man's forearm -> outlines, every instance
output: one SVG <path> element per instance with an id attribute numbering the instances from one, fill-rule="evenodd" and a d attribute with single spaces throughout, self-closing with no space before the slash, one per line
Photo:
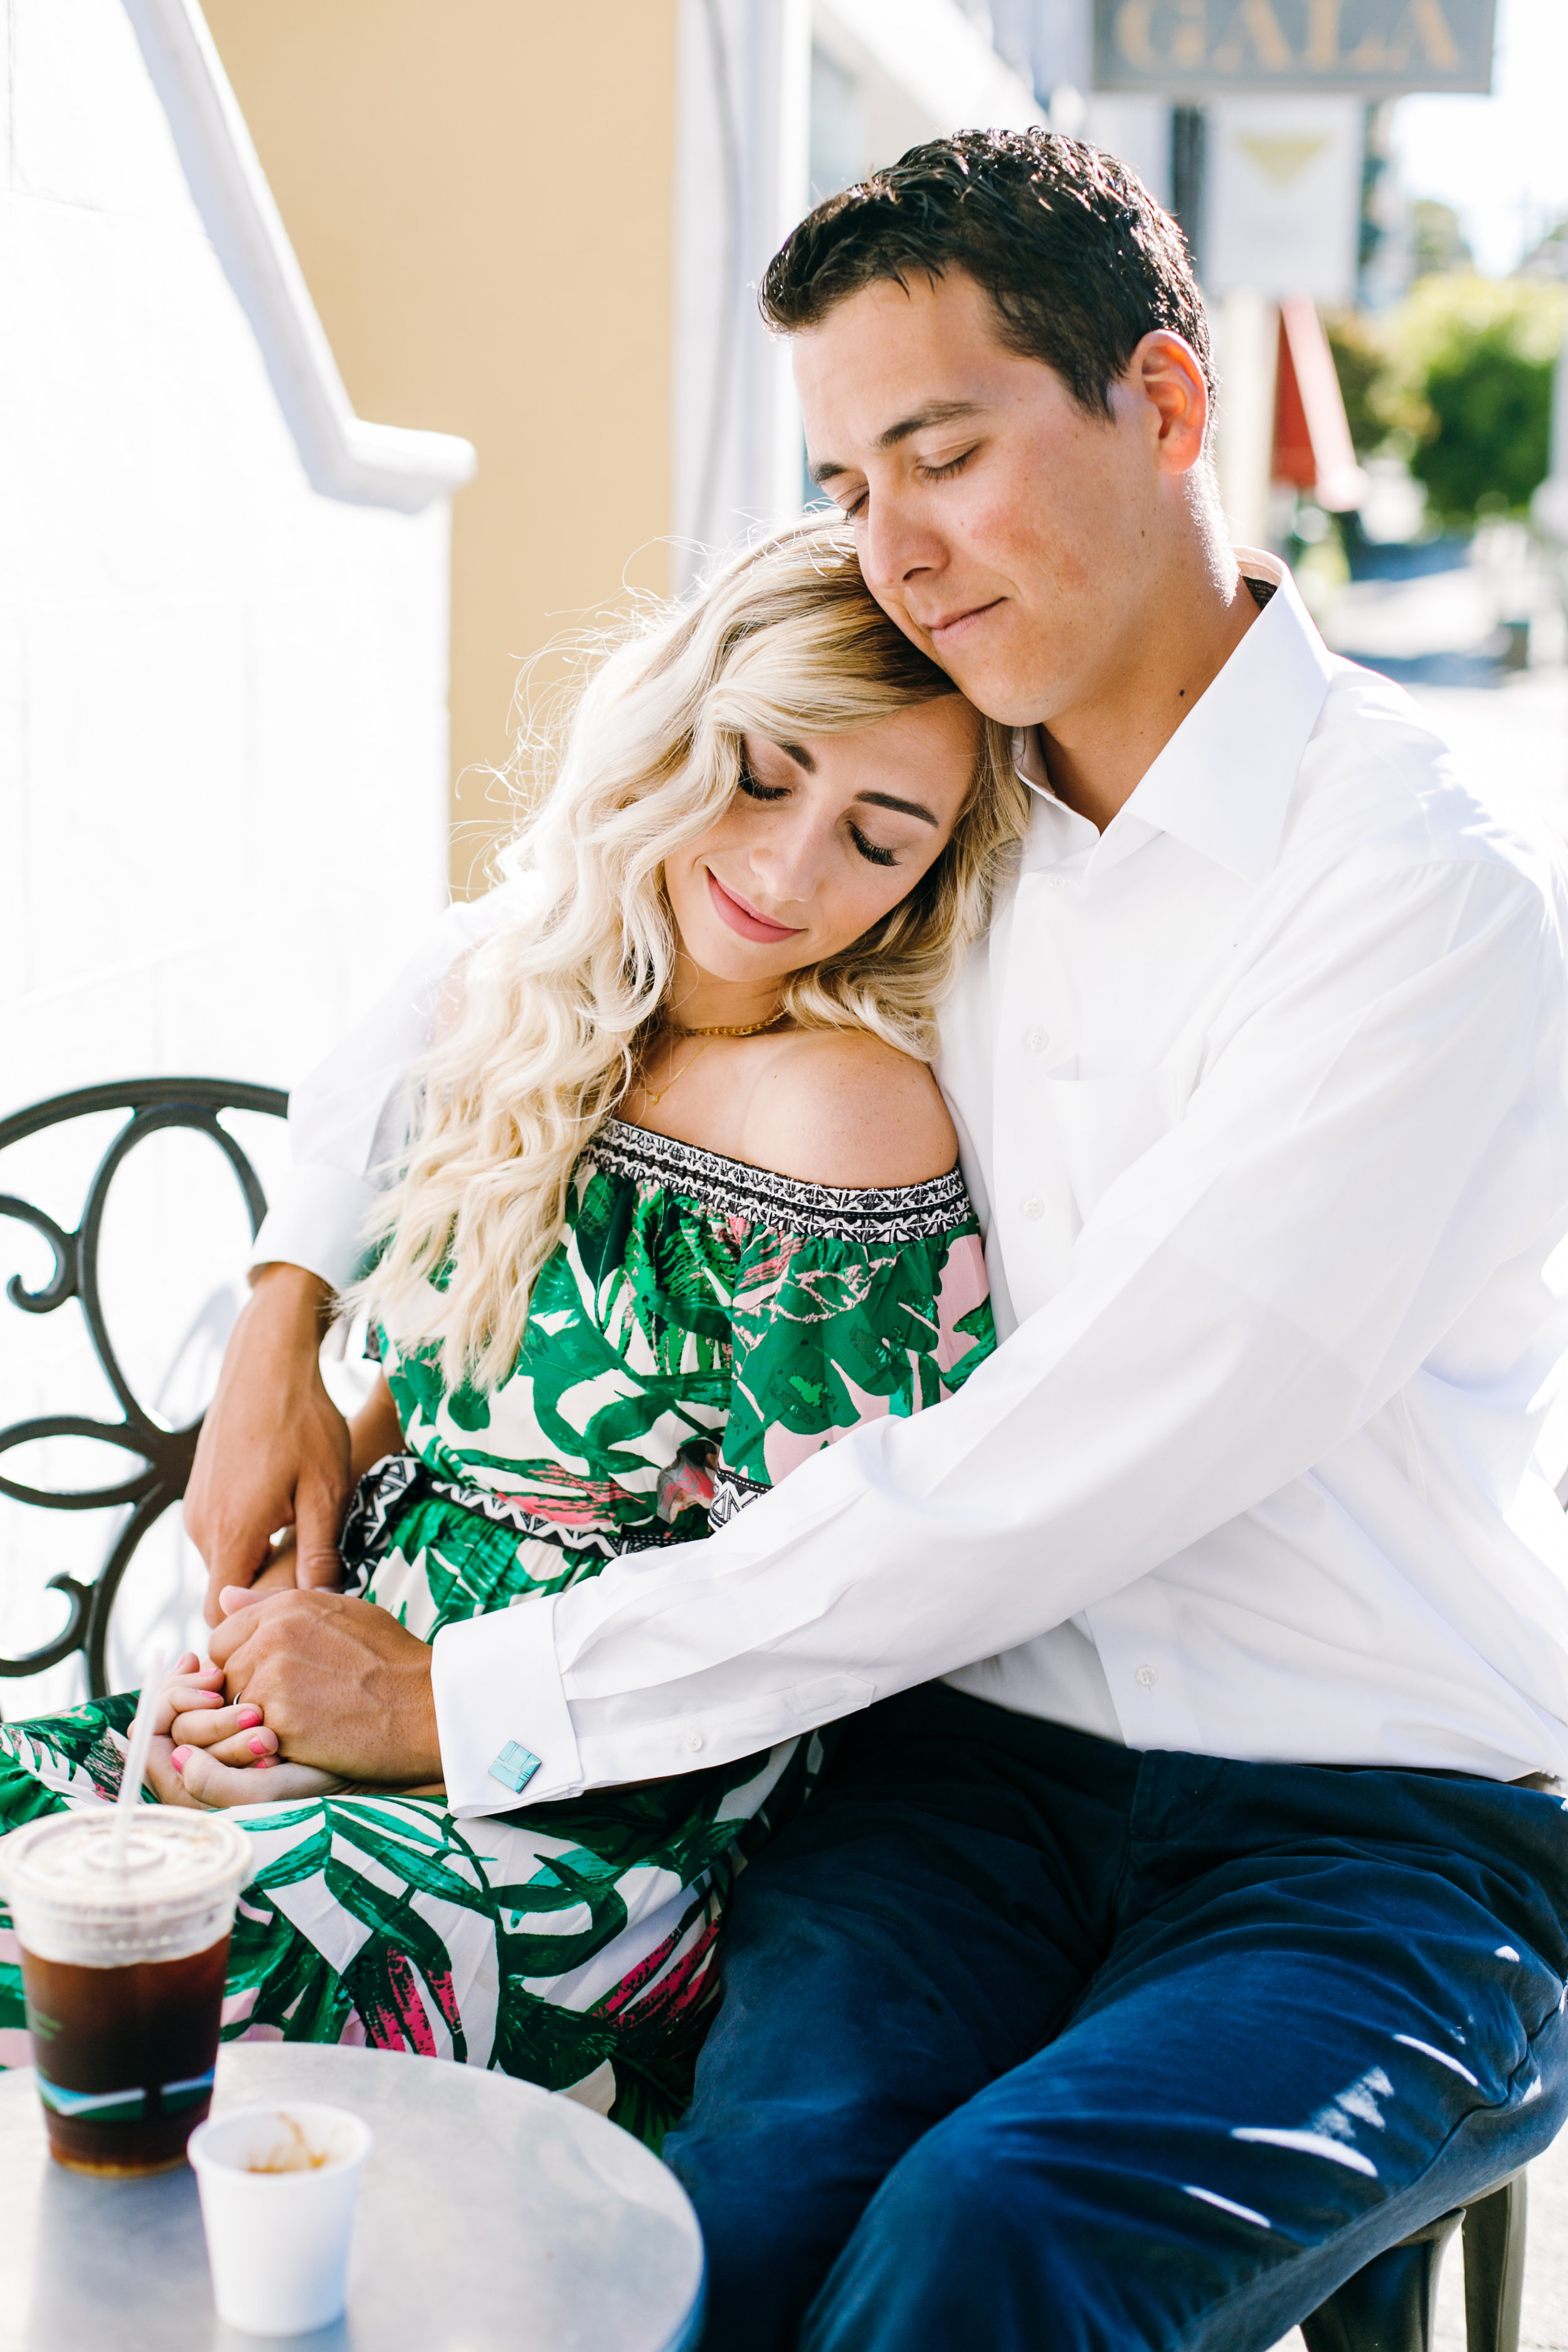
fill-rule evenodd
<path id="1" fill-rule="evenodd" d="M 331 1324 L 334 1294 L 326 1280 L 309 1269 L 285 1261 L 273 1259 L 251 1270 L 251 1300 L 241 1314 L 248 1313 L 251 1302 L 264 1297 L 268 1303 L 265 1316 L 279 1343 L 301 1362 L 312 1359 Z"/>
<path id="2" fill-rule="evenodd" d="M 320 1349 L 333 1296 L 319 1276 L 292 1265 L 275 1263 L 264 1267 L 230 1337 L 215 1397 L 204 1422 L 184 1503 L 185 1527 L 209 1567 L 208 1622 L 218 1622 L 217 1594 L 226 1585 L 247 1586 L 267 1559 L 270 1536 L 287 1524 L 297 1530 L 300 1581 L 318 1585 L 337 1580 L 336 1538 L 350 1486 L 348 1426 L 326 1392 L 320 1372 Z"/>

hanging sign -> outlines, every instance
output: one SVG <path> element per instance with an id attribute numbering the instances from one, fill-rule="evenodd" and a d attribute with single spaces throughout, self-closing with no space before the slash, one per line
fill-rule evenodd
<path id="1" fill-rule="evenodd" d="M 1142 90 L 1194 101 L 1234 90 L 1359 94 L 1369 99 L 1408 91 L 1488 92 L 1491 84 L 1495 0 L 1095 0 L 1095 87 L 1104 90 Z"/>
<path id="2" fill-rule="evenodd" d="M 1353 98 L 1236 96 L 1210 102 L 1207 110 L 1202 269 L 1205 294 L 1217 299 L 1243 288 L 1271 301 L 1301 295 L 1331 307 L 1352 300 L 1356 279 L 1363 163 L 1363 108 Z"/>

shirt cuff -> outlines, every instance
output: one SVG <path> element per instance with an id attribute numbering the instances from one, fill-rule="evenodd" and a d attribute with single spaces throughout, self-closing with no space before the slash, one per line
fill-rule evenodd
<path id="1" fill-rule="evenodd" d="M 513 1811 L 519 1805 L 577 1795 L 584 1786 L 575 1738 L 557 1663 L 553 1632 L 555 1595 L 528 1596 L 504 1611 L 448 1624 L 437 1634 L 433 1646 L 432 1684 L 448 1811 L 458 1820 Z"/>
<path id="2" fill-rule="evenodd" d="M 343 1290 L 357 1277 L 365 1258 L 364 1229 L 369 1212 L 379 1196 L 377 1187 L 367 1179 L 324 1164 L 296 1167 L 286 1178 L 256 1237 L 248 1262 L 251 1271 L 272 1262 L 295 1264 L 324 1280 L 334 1292 Z"/>

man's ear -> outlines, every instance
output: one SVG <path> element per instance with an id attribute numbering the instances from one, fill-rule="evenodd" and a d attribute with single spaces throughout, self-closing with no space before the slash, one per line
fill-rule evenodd
<path id="1" fill-rule="evenodd" d="M 1184 474 L 1196 465 L 1203 455 L 1209 417 L 1210 397 L 1201 363 L 1187 340 L 1172 331 L 1163 330 L 1147 334 L 1136 346 L 1122 381 L 1131 395 L 1148 404 L 1156 435 L 1158 462 L 1163 471 Z"/>

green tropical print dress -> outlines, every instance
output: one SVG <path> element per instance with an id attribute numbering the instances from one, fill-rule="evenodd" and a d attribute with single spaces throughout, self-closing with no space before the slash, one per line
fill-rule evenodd
<path id="1" fill-rule="evenodd" d="M 445 1624 L 561 1591 L 623 1552 L 700 1538 L 866 1418 L 912 1413 L 955 1391 L 994 1346 L 979 1232 L 959 1174 L 885 1192 L 837 1190 L 793 1181 L 611 1120 L 577 1167 L 563 1236 L 536 1282 L 526 1338 L 510 1376 L 489 1394 L 447 1387 L 429 1351 L 384 1354 L 407 1448 L 371 1470 L 352 1504 L 342 1539 L 349 1583 L 427 1641 Z M 438 1798 L 345 1793 L 236 1811 L 257 1852 L 231 1945 L 225 2037 L 364 2043 L 493 2066 L 588 2100 L 657 2147 L 687 2102 L 696 2054 L 719 1996 L 719 1928 L 738 1869 L 809 1788 L 824 1752 L 818 1737 L 656 1784 L 454 1821 Z M 0 1829 L 53 1809 L 112 1801 L 134 1695 L 0 1728 Z M 16 1939 L 0 1910 L 0 2063 L 28 2056 Z"/>

